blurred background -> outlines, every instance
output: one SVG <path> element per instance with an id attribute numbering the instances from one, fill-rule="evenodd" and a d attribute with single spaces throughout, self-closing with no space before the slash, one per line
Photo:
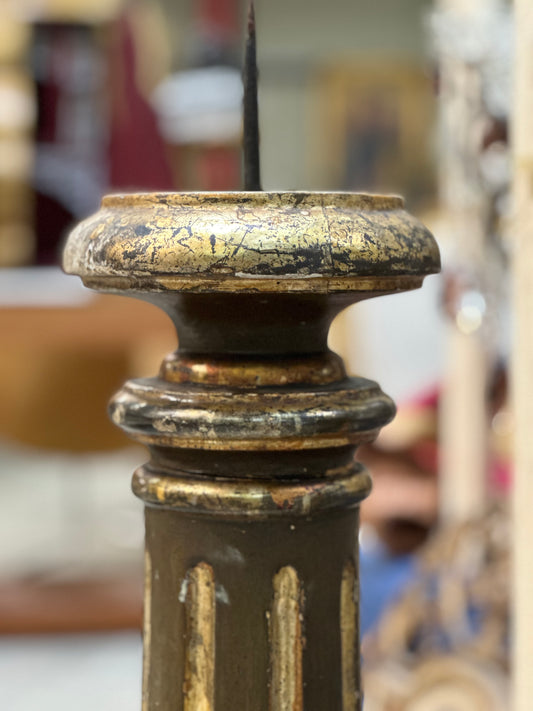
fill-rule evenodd
<path id="1" fill-rule="evenodd" d="M 332 328 L 330 346 L 345 357 L 350 371 L 375 379 L 399 404 L 398 418 L 360 456 L 373 470 L 376 490 L 364 508 L 361 538 L 362 614 L 366 683 L 365 711 L 506 709 L 509 662 L 509 549 L 507 499 L 510 484 L 513 419 L 508 405 L 507 370 L 509 339 L 507 215 L 510 174 L 507 135 L 512 55 L 512 17 L 504 0 L 291 0 L 256 0 L 262 171 L 264 189 L 347 190 L 402 193 L 410 210 L 434 231 L 443 253 L 443 275 L 430 278 L 420 292 L 379 299 L 342 313 Z M 143 508 L 128 489 L 131 472 L 147 456 L 106 420 L 106 402 L 127 378 L 156 374 L 163 355 L 176 348 L 176 336 L 166 315 L 136 300 L 92 294 L 60 271 L 61 249 L 70 227 L 96 209 L 104 192 L 139 190 L 232 190 L 240 188 L 241 72 L 245 2 L 233 0 L 8 0 L 0 4 L 0 491 L 0 706 L 10 711 L 121 710 L 140 708 Z M 438 696 L 423 696 L 429 679 Z"/>

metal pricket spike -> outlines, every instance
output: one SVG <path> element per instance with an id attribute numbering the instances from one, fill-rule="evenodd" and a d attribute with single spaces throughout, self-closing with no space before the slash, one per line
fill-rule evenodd
<path id="1" fill-rule="evenodd" d="M 258 93 L 258 74 L 256 54 L 256 32 L 254 4 L 252 0 L 249 5 L 247 23 L 247 33 L 245 49 L 245 57 L 243 75 L 244 92 L 243 101 L 243 175 L 244 191 L 261 191 L 259 139 Z"/>

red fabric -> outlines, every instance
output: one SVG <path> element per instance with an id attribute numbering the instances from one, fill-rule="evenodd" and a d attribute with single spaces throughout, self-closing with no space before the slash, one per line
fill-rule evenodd
<path id="1" fill-rule="evenodd" d="M 164 191 L 174 189 L 172 174 L 167 158 L 164 143 L 159 133 L 155 114 L 147 101 L 141 94 L 135 82 L 135 50 L 132 31 L 126 15 L 116 23 L 114 52 L 111 61 L 111 101 L 112 107 L 109 154 L 110 162 L 110 185 L 112 189 Z"/>
<path id="2" fill-rule="evenodd" d="M 233 36 L 238 34 L 239 30 L 240 8 L 240 4 L 239 0 L 197 0 L 196 7 L 196 16 L 199 22 L 203 25 L 213 29 L 226 36 Z"/>
<path id="3" fill-rule="evenodd" d="M 215 191 L 234 190 L 239 189 L 240 181 L 240 154 L 234 148 L 216 147 L 207 147 L 198 158 L 198 175 L 202 190 Z"/>

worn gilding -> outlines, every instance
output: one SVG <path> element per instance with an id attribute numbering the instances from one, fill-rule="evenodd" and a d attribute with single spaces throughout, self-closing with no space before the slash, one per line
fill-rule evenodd
<path id="1" fill-rule="evenodd" d="M 345 378 L 346 374 L 342 360 L 339 356 L 332 352 L 308 357 L 299 356 L 275 360 L 249 360 L 209 357 L 193 357 L 181 355 L 179 351 L 168 356 L 163 362 L 160 373 L 161 377 L 169 382 L 238 387 L 245 388 L 298 385 L 324 385 L 336 382 Z"/>
<path id="2" fill-rule="evenodd" d="M 342 711 L 360 711 L 361 706 L 360 679 L 358 664 L 359 631 L 358 626 L 359 615 L 358 598 L 358 581 L 355 564 L 350 560 L 345 565 L 343 570 L 340 595 L 340 620 L 342 652 Z"/>
<path id="3" fill-rule="evenodd" d="M 152 570 L 151 557 L 147 547 L 145 550 L 145 571 L 144 603 L 143 618 L 143 668 L 142 691 L 142 711 L 149 711 L 149 700 L 148 698 L 149 692 L 150 657 L 151 641 L 151 630 L 152 578 Z"/>
<path id="4" fill-rule="evenodd" d="M 439 253 L 432 236 L 421 223 L 404 210 L 401 198 L 347 193 L 253 192 L 249 193 L 183 193 L 118 195 L 105 197 L 100 211 L 80 224 L 70 236 L 64 254 L 64 267 L 67 272 L 80 275 L 87 284 L 102 289 L 136 288 L 140 290 L 188 290 L 197 291 L 230 290 L 306 291 L 391 290 L 418 286 L 423 276 L 439 270 Z"/>
<path id="5" fill-rule="evenodd" d="M 367 496 L 371 487 L 371 480 L 366 470 L 360 463 L 354 462 L 348 472 L 342 475 L 320 479 L 270 482 L 250 479 L 239 481 L 201 477 L 179 476 L 177 471 L 171 476 L 164 476 L 151 472 L 148 466 L 141 467 L 135 472 L 132 485 L 134 493 L 150 505 L 166 507 L 185 512 L 203 514 L 253 517 L 266 517 L 289 513 L 295 516 L 306 516 L 354 506 Z"/>
<path id="6" fill-rule="evenodd" d="M 374 439 L 378 429 L 393 418 L 395 408 L 392 400 L 382 392 L 375 382 L 359 378 L 340 380 L 323 388 L 260 388 L 250 389 L 198 388 L 152 379 L 130 381 L 112 400 L 110 408 L 112 420 L 138 441 L 154 445 L 223 450 L 228 449 L 304 449 L 357 444 Z"/>
<path id="7" fill-rule="evenodd" d="M 292 566 L 284 566 L 273 578 L 273 600 L 270 617 L 271 666 L 270 711 L 303 711 L 303 686 L 302 669 L 303 639 L 302 623 L 303 619 L 303 594 L 297 572 Z"/>
<path id="8" fill-rule="evenodd" d="M 186 644 L 187 648 L 184 681 L 184 711 L 214 711 L 215 644 L 215 581 L 212 567 L 204 562 L 200 562 L 189 573 L 187 578 L 186 605 L 187 616 L 186 635 Z"/>

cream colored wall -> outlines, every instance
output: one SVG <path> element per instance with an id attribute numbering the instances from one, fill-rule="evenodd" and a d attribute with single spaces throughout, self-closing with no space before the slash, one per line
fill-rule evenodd
<path id="1" fill-rule="evenodd" d="M 418 53 L 422 50 L 423 42 L 418 23 L 422 8 L 428 4 L 423 0 L 316 0 L 255 0 L 258 27 L 262 38 L 262 52 L 265 59 L 306 58 L 313 60 L 328 58 L 333 54 L 374 51 L 408 54 Z"/>
<path id="2" fill-rule="evenodd" d="M 313 148 L 324 129 L 317 117 L 316 77 L 321 70 L 336 63 L 348 62 L 361 56 L 381 58 L 389 57 L 423 62 L 425 42 L 424 15 L 430 5 L 428 0 L 296 0 L 255 0 L 260 78 L 260 110 L 262 170 L 264 187 L 274 189 L 309 189 L 336 188 L 318 172 L 313 159 Z M 190 57 L 195 37 L 192 21 L 194 0 L 160 0 L 173 35 L 174 67 L 184 66 Z M 243 17 L 248 0 L 243 0 Z"/>
<path id="3" fill-rule="evenodd" d="M 326 176 L 318 174 L 314 161 L 314 146 L 325 129 L 317 115 L 316 77 L 321 70 L 336 63 L 347 63 L 361 57 L 381 59 L 386 57 L 423 62 L 425 45 L 424 14 L 429 6 L 428 0 L 306 0 L 256 0 L 258 34 L 258 59 L 260 70 L 260 104 L 262 169 L 265 188 L 335 189 Z"/>

